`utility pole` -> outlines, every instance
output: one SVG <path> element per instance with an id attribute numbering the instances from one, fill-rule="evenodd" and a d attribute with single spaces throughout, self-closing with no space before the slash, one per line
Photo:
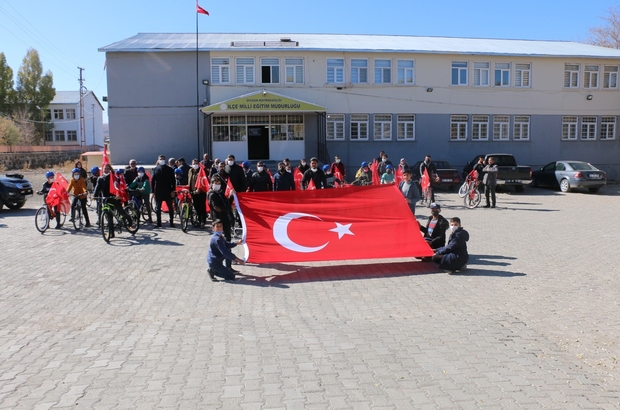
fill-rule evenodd
<path id="1" fill-rule="evenodd" d="M 80 76 L 78 80 L 80 85 L 80 103 L 79 101 L 80 106 L 79 111 L 80 109 L 80 148 L 85 147 L 86 145 L 85 125 L 84 108 L 84 97 L 88 89 L 84 85 L 85 80 L 82 75 L 84 68 L 78 67 L 80 71 Z"/>
<path id="2" fill-rule="evenodd" d="M 92 115 L 92 119 L 93 137 L 93 143 L 92 150 L 95 150 L 95 104 L 91 104 Z"/>

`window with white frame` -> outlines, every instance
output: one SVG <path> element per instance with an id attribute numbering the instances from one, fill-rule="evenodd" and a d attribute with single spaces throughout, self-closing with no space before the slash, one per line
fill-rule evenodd
<path id="1" fill-rule="evenodd" d="M 616 116 L 602 116 L 601 121 L 600 140 L 610 140 L 615 139 L 615 132 Z"/>
<path id="2" fill-rule="evenodd" d="M 467 78 L 468 74 L 467 72 L 468 66 L 468 62 L 464 61 L 452 61 L 451 80 L 451 85 L 468 85 Z"/>
<path id="3" fill-rule="evenodd" d="M 389 140 L 392 138 L 391 136 L 392 114 L 374 114 L 374 140 Z"/>
<path id="4" fill-rule="evenodd" d="M 488 86 L 489 84 L 490 66 L 490 62 L 474 62 L 473 72 L 474 74 L 474 86 Z"/>
<path id="5" fill-rule="evenodd" d="M 303 62 L 304 64 L 303 58 L 285 58 L 285 84 L 303 84 L 304 80 L 304 73 Z"/>
<path id="6" fill-rule="evenodd" d="M 493 140 L 500 141 L 509 140 L 509 134 L 510 116 L 506 115 L 493 115 Z"/>
<path id="7" fill-rule="evenodd" d="M 229 116 L 212 116 L 213 142 L 221 142 L 230 140 L 229 135 Z"/>
<path id="8" fill-rule="evenodd" d="M 351 83 L 368 83 L 368 59 L 351 59 Z"/>
<path id="9" fill-rule="evenodd" d="M 468 115 L 451 115 L 450 119 L 451 131 L 450 136 L 450 140 L 456 141 L 465 140 L 467 139 L 467 135 Z"/>
<path id="10" fill-rule="evenodd" d="M 489 115 L 472 115 L 472 140 L 479 141 L 488 140 L 489 119 Z"/>
<path id="11" fill-rule="evenodd" d="M 67 141 L 77 141 L 77 131 L 75 130 L 67 130 L 66 133 Z"/>
<path id="12" fill-rule="evenodd" d="M 605 89 L 614 89 L 618 88 L 618 66 L 608 66 L 604 66 L 603 87 Z"/>
<path id="13" fill-rule="evenodd" d="M 236 58 L 236 84 L 254 84 L 255 81 L 254 76 L 254 67 L 255 61 L 254 57 Z"/>
<path id="14" fill-rule="evenodd" d="M 397 140 L 415 140 L 415 114 L 397 114 Z"/>
<path id="15" fill-rule="evenodd" d="M 581 120 L 581 140 L 596 140 L 596 134 L 597 116 L 584 116 Z"/>
<path id="16" fill-rule="evenodd" d="M 53 141 L 54 136 L 53 135 L 53 131 L 51 130 L 45 130 L 45 141 L 49 141 L 49 142 Z"/>
<path id="17" fill-rule="evenodd" d="M 230 58 L 211 58 L 211 84 L 230 84 Z"/>
<path id="18" fill-rule="evenodd" d="M 577 135 L 578 117 L 576 116 L 562 116 L 562 140 L 577 140 Z"/>
<path id="19" fill-rule="evenodd" d="M 327 59 L 327 83 L 333 84 L 336 83 L 344 83 L 345 79 L 344 78 L 344 59 Z"/>
<path id="20" fill-rule="evenodd" d="M 387 84 L 391 83 L 391 64 L 392 64 L 391 60 L 379 59 L 374 62 L 375 66 L 374 71 L 375 69 L 375 84 L 381 84 L 383 83 Z"/>
<path id="21" fill-rule="evenodd" d="M 344 132 L 345 122 L 345 118 L 344 114 L 327 114 L 326 123 L 327 130 L 326 135 L 326 140 L 344 140 L 345 138 Z"/>
<path id="22" fill-rule="evenodd" d="M 494 75 L 494 85 L 501 87 L 506 87 L 510 86 L 510 63 L 495 63 L 494 68 L 495 66 Z"/>
<path id="23" fill-rule="evenodd" d="M 584 88 L 598 88 L 599 70 L 600 67 L 597 65 L 585 65 L 584 70 Z"/>
<path id="24" fill-rule="evenodd" d="M 397 64 L 398 72 L 398 84 L 414 84 L 414 60 L 398 60 Z"/>
<path id="25" fill-rule="evenodd" d="M 579 78 L 580 64 L 565 64 L 564 77 L 564 88 L 579 88 Z"/>
<path id="26" fill-rule="evenodd" d="M 368 130 L 369 118 L 368 114 L 351 114 L 350 119 L 350 140 L 368 140 Z"/>
<path id="27" fill-rule="evenodd" d="M 247 135 L 246 116 L 242 115 L 231 115 L 229 118 L 229 122 L 230 126 L 228 135 L 230 141 L 247 141 Z"/>
<path id="28" fill-rule="evenodd" d="M 260 58 L 261 64 L 261 82 L 265 84 L 270 83 L 276 84 L 280 83 L 280 62 L 279 58 L 265 57 Z"/>
<path id="29" fill-rule="evenodd" d="M 54 140 L 57 141 L 65 141 L 65 131 L 63 130 L 55 130 L 54 133 Z"/>
<path id="30" fill-rule="evenodd" d="M 76 110 L 74 109 L 66 109 L 65 115 L 67 120 L 72 120 L 76 119 Z M 90 114 L 93 115 L 94 115 L 94 113 Z"/>
<path id="31" fill-rule="evenodd" d="M 514 121 L 513 140 L 529 140 L 530 136 L 530 116 L 523 116 L 516 115 L 514 117 Z"/>
<path id="32" fill-rule="evenodd" d="M 514 87 L 523 87 L 525 88 L 530 87 L 531 69 L 531 64 L 527 63 L 515 63 L 515 78 Z"/>
<path id="33" fill-rule="evenodd" d="M 64 118 L 64 113 L 62 109 L 54 109 L 53 111 L 54 119 L 57 120 L 63 120 Z M 63 139 L 64 141 L 64 138 Z"/>
<path id="34" fill-rule="evenodd" d="M 282 114 L 282 115 L 270 115 L 271 127 L 271 141 L 279 141 L 304 140 L 304 132 L 303 115 L 296 114 L 294 115 L 291 114 L 287 115 Z"/>

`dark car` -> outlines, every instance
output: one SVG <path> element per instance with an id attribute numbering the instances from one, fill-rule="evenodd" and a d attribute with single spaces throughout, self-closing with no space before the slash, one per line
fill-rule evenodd
<path id="1" fill-rule="evenodd" d="M 20 174 L 15 173 L 13 174 L 6 174 L 6 176 L 0 176 L 0 209 L 1 211 L 4 205 L 11 209 L 18 209 L 24 206 L 27 199 L 33 197 L 33 191 L 31 183 Z"/>
<path id="2" fill-rule="evenodd" d="M 446 187 L 450 190 L 453 190 L 461 184 L 461 179 L 459 175 L 459 172 L 446 161 L 438 160 L 432 160 L 432 162 L 436 167 L 439 178 L 439 182 L 433 185 L 440 187 Z M 414 175 L 416 179 L 420 179 L 420 166 L 422 163 L 422 161 L 418 161 L 411 168 Z"/>
<path id="3" fill-rule="evenodd" d="M 606 185 L 606 173 L 586 162 L 580 161 L 555 161 L 546 165 L 539 170 L 533 172 L 532 179 L 532 186 L 548 186 L 558 188 L 563 192 L 569 192 L 575 188 L 588 188 L 589 192 L 596 193 L 602 187 Z"/>

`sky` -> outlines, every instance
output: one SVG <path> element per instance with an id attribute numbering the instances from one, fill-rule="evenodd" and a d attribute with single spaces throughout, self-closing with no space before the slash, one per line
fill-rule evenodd
<path id="1" fill-rule="evenodd" d="M 588 28 L 604 24 L 602 18 L 611 7 L 619 4 L 613 0 L 591 0 L 587 3 L 562 0 L 522 0 L 518 2 L 445 0 L 439 1 L 393 0 L 372 1 L 364 0 L 314 0 L 305 2 L 286 0 L 237 0 L 227 1 L 199 0 L 199 5 L 210 12 L 209 16 L 199 15 L 199 32 L 240 33 L 291 33 L 372 34 L 516 39 L 582 41 L 587 38 Z M 39 53 L 44 71 L 52 71 L 56 91 L 79 90 L 79 67 L 84 68 L 85 88 L 93 91 L 104 107 L 104 123 L 107 123 L 107 104 L 101 101 L 107 91 L 104 53 L 98 52 L 99 48 L 140 33 L 196 33 L 195 0 L 44 0 L 0 0 L 0 52 L 4 53 L 8 64 L 16 75 L 28 48 L 35 48 Z"/>

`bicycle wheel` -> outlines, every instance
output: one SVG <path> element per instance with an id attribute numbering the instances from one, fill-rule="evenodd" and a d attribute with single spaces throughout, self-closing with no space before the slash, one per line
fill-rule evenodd
<path id="1" fill-rule="evenodd" d="M 142 218 L 144 221 L 148 221 L 150 217 L 145 201 L 143 201 L 142 206 L 140 211 Z"/>
<path id="2" fill-rule="evenodd" d="M 84 226 L 84 217 L 82 213 L 81 205 L 77 205 L 74 210 L 73 223 L 74 228 L 78 231 L 81 230 Z"/>
<path id="3" fill-rule="evenodd" d="M 180 216 L 181 228 L 183 232 L 187 232 L 188 223 L 189 223 L 190 212 L 190 208 L 188 203 L 187 202 L 183 202 L 180 206 L 180 211 L 179 209 Z"/>
<path id="4" fill-rule="evenodd" d="M 428 187 L 423 191 L 422 200 L 423 205 L 429 208 L 431 204 L 431 189 L 432 188 Z"/>
<path id="5" fill-rule="evenodd" d="M 103 238 L 105 242 L 109 243 L 114 229 L 113 218 L 112 212 L 109 210 L 103 210 L 100 217 L 100 227 Z"/>
<path id="6" fill-rule="evenodd" d="M 472 185 L 472 186 L 468 192 L 464 199 L 464 203 L 467 208 L 470 209 L 476 208 L 480 203 L 482 198 L 482 196 L 478 190 L 476 189 L 475 185 Z"/>
<path id="7" fill-rule="evenodd" d="M 139 227 L 140 216 L 137 210 L 133 206 L 129 205 L 124 208 L 125 212 L 129 218 L 129 221 L 125 221 L 125 227 L 130 234 L 134 235 L 138 231 Z"/>
<path id="8" fill-rule="evenodd" d="M 67 215 L 65 213 L 61 212 L 60 215 L 60 219 L 59 226 L 62 227 L 66 221 L 66 217 Z"/>
<path id="9" fill-rule="evenodd" d="M 36 228 L 40 233 L 44 233 L 49 227 L 50 217 L 47 206 L 45 205 L 38 209 L 35 215 L 35 224 Z"/>
<path id="10" fill-rule="evenodd" d="M 463 199 L 466 195 L 468 191 L 469 185 L 467 181 L 465 181 L 460 187 L 458 192 L 458 196 Z"/>
<path id="11" fill-rule="evenodd" d="M 86 203 L 88 207 L 92 207 L 93 199 L 92 194 L 93 193 L 89 191 L 87 195 L 86 202 Z"/>

